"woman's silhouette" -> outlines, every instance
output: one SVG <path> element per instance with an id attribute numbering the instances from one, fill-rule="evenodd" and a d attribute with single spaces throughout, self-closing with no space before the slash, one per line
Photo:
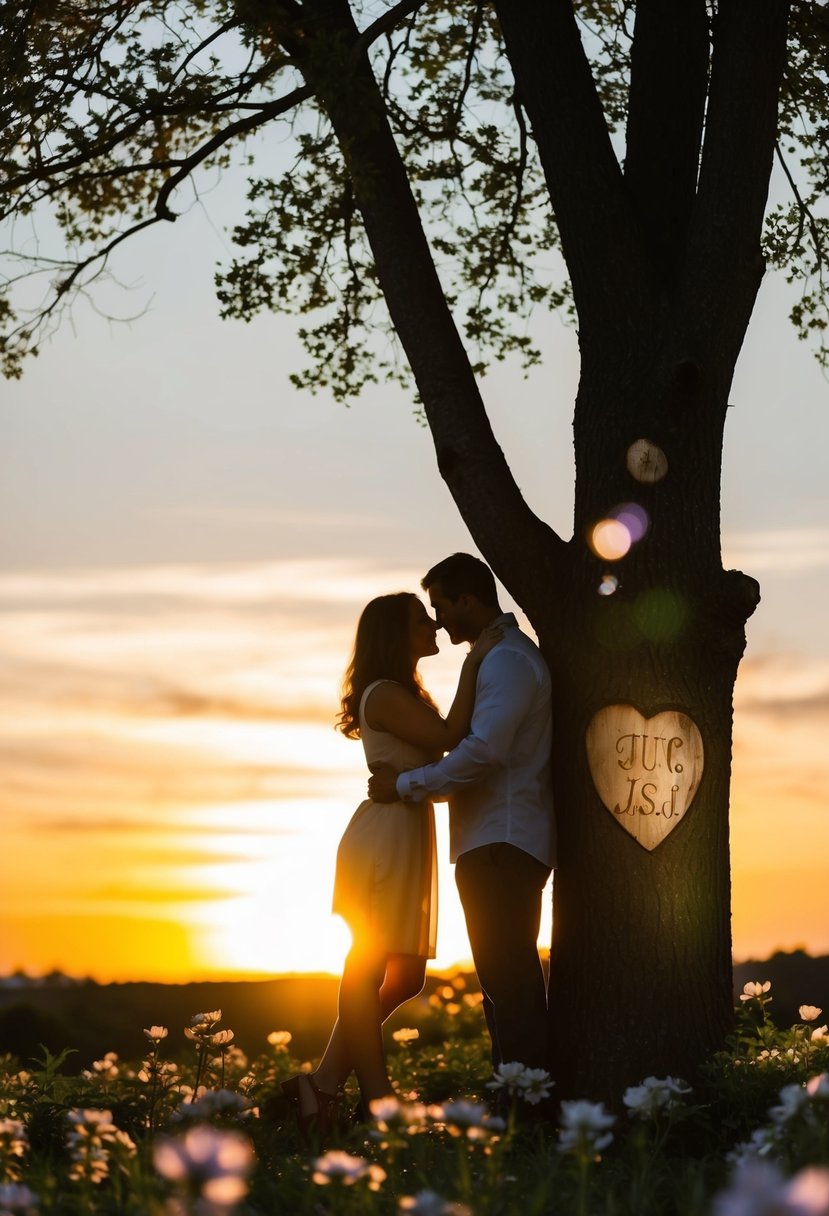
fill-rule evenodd
<path id="1" fill-rule="evenodd" d="M 337 856 L 333 910 L 343 916 L 353 936 L 340 984 L 337 1019 L 324 1054 L 315 1073 L 302 1073 L 282 1083 L 282 1091 L 295 1105 L 302 1130 L 323 1136 L 334 1118 L 338 1094 L 351 1072 L 356 1071 L 364 1111 L 372 1100 L 392 1093 L 383 1051 L 382 1024 L 396 1008 L 422 990 L 427 959 L 435 955 L 437 900 L 434 812 L 430 803 L 376 803 L 368 799 L 359 806 L 342 837 Z M 369 768 L 382 761 L 400 771 L 428 763 L 456 745 L 468 732 L 474 701 L 478 665 L 501 637 L 500 628 L 485 630 L 464 660 L 454 701 L 444 720 L 420 682 L 417 668 L 420 658 L 437 653 L 436 624 L 416 595 L 406 592 L 377 597 L 366 606 L 359 619 L 352 658 L 345 674 L 338 728 L 349 738 L 361 738 Z"/>

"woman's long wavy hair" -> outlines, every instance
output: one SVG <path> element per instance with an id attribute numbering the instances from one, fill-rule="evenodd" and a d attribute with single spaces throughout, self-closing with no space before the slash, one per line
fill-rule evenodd
<path id="1" fill-rule="evenodd" d="M 411 604 L 421 602 L 412 592 L 400 592 L 377 597 L 368 603 L 359 617 L 352 655 L 343 679 L 340 714 L 335 726 L 348 738 L 360 738 L 359 707 L 365 689 L 376 680 L 385 679 L 396 681 L 430 705 L 434 705 L 412 664 L 409 639 Z"/>

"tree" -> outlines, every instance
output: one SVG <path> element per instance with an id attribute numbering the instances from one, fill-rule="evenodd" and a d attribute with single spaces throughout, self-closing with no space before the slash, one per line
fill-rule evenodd
<path id="1" fill-rule="evenodd" d="M 14 235 L 23 217 L 56 216 L 68 249 L 51 257 L 23 242 L 13 249 L 2 309 L 4 371 L 13 376 L 79 293 L 88 292 L 119 244 L 146 227 L 176 219 L 182 188 L 268 125 L 284 122 L 292 151 L 279 176 L 251 180 L 247 218 L 234 233 L 242 253 L 217 281 L 224 313 L 248 318 L 260 308 L 284 308 L 313 317 L 300 334 L 310 360 L 295 382 L 349 397 L 378 375 L 412 377 L 434 439 L 438 466 L 480 550 L 532 621 L 552 671 L 555 694 L 554 768 L 560 837 L 551 964 L 551 1040 L 559 1093 L 618 1097 L 623 1087 L 649 1073 L 691 1076 L 727 1033 L 731 1016 L 728 809 L 733 684 L 759 587 L 748 575 L 722 569 L 719 545 L 720 460 L 729 386 L 767 258 L 803 284 L 793 316 L 802 333 L 820 336 L 826 325 L 821 276 L 827 167 L 829 24 L 826 7 L 803 0 L 697 0 L 411 0 L 383 5 L 335 0 L 94 0 L 31 0 L 2 10 L 4 214 Z M 529 365 L 540 357 L 523 328 L 530 308 L 569 310 L 577 319 L 582 366 L 574 422 L 576 469 L 573 540 L 559 538 L 524 502 L 487 420 L 477 381 L 489 358 L 516 353 Z M 763 217 L 775 146 L 794 198 Z M 24 291 L 44 273 L 49 285 L 34 307 Z M 409 368 L 385 342 L 398 339 Z"/>

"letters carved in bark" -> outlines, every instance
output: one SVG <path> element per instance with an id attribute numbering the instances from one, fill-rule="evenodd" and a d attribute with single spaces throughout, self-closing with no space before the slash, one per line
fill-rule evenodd
<path id="1" fill-rule="evenodd" d="M 703 744 L 699 730 L 691 718 L 682 712 L 664 711 L 648 719 L 630 705 L 611 705 L 603 708 L 591 719 L 586 736 L 587 755 L 593 782 L 602 801 L 615 820 L 646 850 L 652 851 L 670 834 L 688 810 L 696 793 L 703 771 Z"/>

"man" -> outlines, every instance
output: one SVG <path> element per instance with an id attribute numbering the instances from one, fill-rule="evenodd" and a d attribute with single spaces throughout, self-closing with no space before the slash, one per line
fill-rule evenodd
<path id="1" fill-rule="evenodd" d="M 369 781 L 369 796 L 378 801 L 420 801 L 428 797 L 449 801 L 450 860 L 456 863 L 456 882 L 464 910 L 474 962 L 484 995 L 484 1010 L 492 1041 L 492 1063 L 519 1061 L 529 1067 L 546 1067 L 546 993 L 537 947 L 542 892 L 555 860 L 555 828 L 550 778 L 551 696 L 549 671 L 537 647 L 518 627 L 514 615 L 500 610 L 493 574 L 484 563 L 469 554 L 456 553 L 432 568 L 422 580 L 440 626 L 446 630 L 452 643 L 473 642 L 484 628 L 495 623 L 503 628 L 504 637 L 483 660 L 478 673 L 475 706 L 469 735 L 440 761 L 399 775 L 387 767 L 375 773 Z"/>

